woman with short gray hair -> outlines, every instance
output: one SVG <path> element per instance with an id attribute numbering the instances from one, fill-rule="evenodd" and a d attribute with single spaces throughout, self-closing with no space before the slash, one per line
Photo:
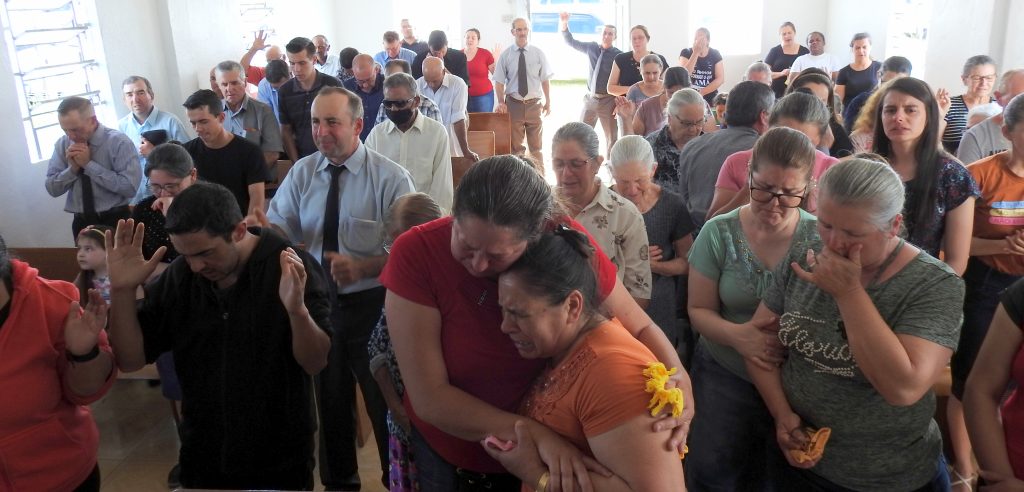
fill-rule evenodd
<path id="1" fill-rule="evenodd" d="M 617 273 L 629 293 L 642 307 L 646 307 L 651 297 L 651 269 L 648 257 L 648 240 L 643 218 L 635 205 L 607 187 L 596 176 L 604 159 L 599 153 L 599 144 L 597 134 L 593 128 L 581 122 L 570 122 L 558 129 L 553 137 L 552 148 L 552 165 L 556 180 L 556 189 L 564 200 L 570 216 L 590 232 L 594 240 L 617 267 Z"/>
<path id="2" fill-rule="evenodd" d="M 678 292 L 679 279 L 688 273 L 687 255 L 693 240 L 692 232 L 695 228 L 690 218 L 688 210 L 681 196 L 664 188 L 653 181 L 657 166 L 653 150 L 647 140 L 637 134 L 620 138 L 613 146 L 609 157 L 611 173 L 615 183 L 612 189 L 634 204 L 642 215 L 646 229 L 652 280 L 651 299 L 645 310 L 658 326 L 663 329 L 671 342 L 683 353 L 692 347 L 684 347 L 680 342 L 689 341 L 678 332 L 677 311 L 684 293 Z M 683 356 L 683 363 L 688 366 L 688 357 Z"/>
<path id="3" fill-rule="evenodd" d="M 765 356 L 747 357 L 746 368 L 774 418 L 777 441 L 790 466 L 780 465 L 782 490 L 950 490 L 940 431 L 933 418 L 936 401 L 933 388 L 957 344 L 964 290 L 963 282 L 947 265 L 900 238 L 904 192 L 900 176 L 885 163 L 855 158 L 831 167 L 821 179 L 818 230 L 820 237 L 802 259 L 781 270 L 775 283 L 765 294 L 753 319 L 777 321 L 778 332 L 765 347 Z M 778 364 L 766 364 L 767 355 L 778 356 L 785 352 L 789 355 Z"/>
<path id="4" fill-rule="evenodd" d="M 942 137 L 942 144 L 947 151 L 955 155 L 967 126 L 967 115 L 972 107 L 996 101 L 991 95 L 998 75 L 994 59 L 986 55 L 977 55 L 968 58 L 963 67 L 961 79 L 967 90 L 961 95 L 950 97 L 947 89 L 939 89 L 936 95 L 941 112 L 940 117 Z"/>
<path id="5" fill-rule="evenodd" d="M 666 124 L 659 130 L 645 137 L 651 145 L 658 164 L 653 180 L 661 186 L 670 189 L 677 189 L 679 177 L 677 168 L 681 150 L 689 142 L 701 134 L 709 120 L 710 112 L 702 96 L 693 88 L 684 88 L 676 91 L 668 101 L 666 107 Z"/>

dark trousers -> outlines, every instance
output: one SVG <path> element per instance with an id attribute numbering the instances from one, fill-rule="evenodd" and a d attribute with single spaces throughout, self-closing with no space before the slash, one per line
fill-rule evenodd
<path id="1" fill-rule="evenodd" d="M 774 421 L 754 385 L 735 375 L 717 362 L 699 343 L 694 356 L 692 370 L 690 374 L 693 387 L 693 398 L 697 406 L 688 441 L 689 452 L 684 461 L 688 490 L 711 491 L 778 491 L 774 470 L 786 464 L 775 437 Z"/>
<path id="2" fill-rule="evenodd" d="M 99 466 L 97 464 L 89 475 L 79 486 L 74 489 L 74 492 L 99 492 L 101 483 L 101 479 Z"/>
<path id="3" fill-rule="evenodd" d="M 423 492 L 515 492 L 521 491 L 521 482 L 513 475 L 501 473 L 483 474 L 470 471 L 451 464 L 434 451 L 419 432 L 414 427 L 409 437 L 411 448 L 415 457 L 419 490 Z"/>
<path id="4" fill-rule="evenodd" d="M 112 227 L 116 227 L 118 220 L 130 218 L 131 214 L 129 207 L 125 205 L 126 206 L 114 207 L 106 211 L 100 212 L 91 217 L 86 214 L 80 213 L 73 214 L 72 232 L 76 241 L 81 230 L 90 225 L 104 225 Z"/>
<path id="5" fill-rule="evenodd" d="M 975 257 L 971 257 L 963 276 L 965 287 L 964 309 L 963 320 L 958 346 L 951 361 L 952 392 L 955 397 L 962 400 L 966 381 L 986 335 L 1003 291 L 1021 277 L 1003 273 L 989 267 Z"/>
<path id="6" fill-rule="evenodd" d="M 348 484 L 350 477 L 357 476 L 358 468 L 356 447 L 355 384 L 358 380 L 373 428 L 382 470 L 382 483 L 387 486 L 388 463 L 388 432 L 386 422 L 387 407 L 381 392 L 369 369 L 369 360 L 367 347 L 370 335 L 381 315 L 386 291 L 382 286 L 355 293 L 333 296 L 331 323 L 334 331 L 327 365 L 315 379 L 315 386 L 320 424 L 320 441 L 319 460 L 321 481 L 328 490 L 340 488 Z"/>

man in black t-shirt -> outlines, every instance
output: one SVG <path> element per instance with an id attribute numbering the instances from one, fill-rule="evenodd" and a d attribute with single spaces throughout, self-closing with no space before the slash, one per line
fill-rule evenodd
<path id="1" fill-rule="evenodd" d="M 309 38 L 295 37 L 285 47 L 288 63 L 294 77 L 285 82 L 278 90 L 278 117 L 280 122 L 283 145 L 288 158 L 294 162 L 317 151 L 316 145 L 312 135 L 311 115 L 310 110 L 313 101 L 322 86 L 332 86 L 339 87 L 343 84 L 334 76 L 319 72 L 315 67 L 317 59 L 316 47 Z"/>
<path id="2" fill-rule="evenodd" d="M 223 185 L 230 190 L 237 200 L 240 210 L 245 216 L 246 223 L 252 225 L 265 224 L 264 203 L 264 183 L 271 179 L 260 147 L 244 138 L 239 138 L 225 128 L 223 124 L 225 117 L 222 100 L 212 90 L 204 89 L 192 94 L 184 103 L 189 121 L 199 137 L 184 144 L 194 162 L 198 177 L 203 180 Z"/>

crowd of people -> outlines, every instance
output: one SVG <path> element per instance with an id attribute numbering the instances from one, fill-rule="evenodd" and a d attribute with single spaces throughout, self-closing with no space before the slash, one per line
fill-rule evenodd
<path id="1" fill-rule="evenodd" d="M 549 157 L 542 154 L 554 70 L 521 17 L 510 23 L 511 46 L 496 54 L 480 46 L 482 32 L 466 30 L 464 50 L 451 49 L 442 30 L 420 41 L 408 20 L 382 36 L 381 52 L 333 51 L 326 36 L 294 37 L 281 49 L 259 32 L 239 61 L 225 60 L 211 69 L 211 85 L 182 101 L 196 139 L 172 113 L 155 108 L 153 83 L 137 74 L 121 84 L 129 112 L 114 129 L 99 122 L 89 98 L 65 97 L 56 112 L 64 134 L 55 145 L 44 185 L 53 197 L 65 196 L 82 273 L 74 284 L 46 279 L 0 246 L 0 393 L 28 395 L 0 412 L 0 490 L 99 490 L 98 431 L 87 406 L 108 392 L 117 374 L 155 362 L 180 435 L 180 457 L 168 484 L 192 488 L 312 490 L 316 448 L 320 481 L 327 490 L 360 490 L 354 408 L 357 383 L 373 427 L 385 487 L 392 491 L 637 490 L 921 490 L 1024 490 L 1024 403 L 1012 387 L 1024 377 L 1024 280 L 1024 69 L 1004 69 L 985 54 L 964 63 L 962 96 L 912 77 L 911 60 L 898 56 L 874 61 L 868 32 L 852 36 L 852 63 L 826 51 L 825 34 L 812 31 L 801 46 L 793 22 L 780 25 L 780 42 L 728 89 L 722 52 L 710 47 L 711 33 L 702 27 L 673 62 L 649 49 L 650 31 L 641 24 L 628 30 L 630 52 L 617 49 L 617 26 L 604 26 L 598 43 L 577 41 L 563 12 L 559 26 L 565 43 L 588 57 L 589 75 L 579 118 L 552 132 Z M 513 154 L 481 158 L 469 145 L 468 120 L 481 111 L 508 114 Z M 951 455 L 944 454 L 933 389 L 951 365 L 952 393 L 945 411 Z M 273 193 L 265 187 L 279 158 L 294 162 Z M 474 161 L 456 184 L 452 157 Z M 611 187 L 597 177 L 603 165 L 611 171 Z M 268 64 L 252 65 L 261 50 Z"/>

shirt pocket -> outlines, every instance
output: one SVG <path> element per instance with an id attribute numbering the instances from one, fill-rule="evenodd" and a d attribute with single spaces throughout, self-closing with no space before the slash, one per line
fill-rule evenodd
<path id="1" fill-rule="evenodd" d="M 354 217 L 347 217 L 342 222 L 340 227 L 342 246 L 349 252 L 355 255 L 362 256 L 375 256 L 383 253 L 382 248 L 382 240 L 381 225 L 378 221 L 362 219 Z"/>

